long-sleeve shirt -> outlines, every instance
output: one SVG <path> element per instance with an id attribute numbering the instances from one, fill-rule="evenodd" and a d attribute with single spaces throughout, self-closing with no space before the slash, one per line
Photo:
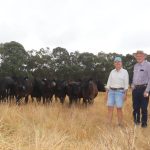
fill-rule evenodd
<path id="1" fill-rule="evenodd" d="M 140 85 L 147 84 L 146 90 L 144 91 L 149 92 L 150 90 L 150 62 L 146 61 L 141 62 L 143 63 L 139 63 L 135 64 L 133 74 L 133 80 L 132 85 L 133 89 L 136 85 Z"/>
<path id="2" fill-rule="evenodd" d="M 119 70 L 113 69 L 110 73 L 107 83 L 106 88 L 109 89 L 112 87 L 113 88 L 124 88 L 124 90 L 127 90 L 129 85 L 129 76 L 127 70 L 126 70 L 122 68 Z"/>

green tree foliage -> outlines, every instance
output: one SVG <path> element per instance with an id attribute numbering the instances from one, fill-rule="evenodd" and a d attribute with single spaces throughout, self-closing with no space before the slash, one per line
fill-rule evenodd
<path id="1" fill-rule="evenodd" d="M 16 42 L 12 41 L 13 42 L 5 43 L 3 45 L 3 47 L 2 45 L 0 49 L 1 63 L 1 69 L 0 73 L 3 75 L 16 75 L 27 74 L 27 70 L 26 67 L 27 67 L 28 53 L 27 53 L 22 45 Z"/>
<path id="2" fill-rule="evenodd" d="M 27 65 L 28 67 L 28 71 L 34 76 L 38 77 L 49 78 L 53 77 L 54 69 L 52 59 L 51 53 L 49 53 L 49 48 L 45 49 L 41 48 L 43 49 L 38 50 L 40 51 L 32 50 L 28 52 L 30 57 L 29 57 Z"/>
<path id="3" fill-rule="evenodd" d="M 70 75 L 69 75 L 71 79 L 78 80 L 82 78 L 82 74 L 83 72 L 82 67 L 79 62 L 80 53 L 77 51 L 73 52 L 71 52 L 70 55 Z"/>
<path id="4" fill-rule="evenodd" d="M 127 54 L 127 55 L 123 57 L 123 64 L 124 68 L 128 70 L 129 76 L 130 74 L 129 78 L 130 84 L 132 81 L 133 73 L 133 69 L 134 65 L 136 62 L 136 61 L 133 55 Z"/>
<path id="5" fill-rule="evenodd" d="M 84 77 L 87 78 L 92 77 L 94 74 L 95 67 L 96 65 L 96 56 L 95 55 L 91 53 L 85 52 L 86 53 L 82 53 L 79 55 L 78 62 L 81 68 L 82 78 Z"/>
<path id="6" fill-rule="evenodd" d="M 30 76 L 55 79 L 59 79 L 76 80 L 86 78 L 90 78 L 99 79 L 104 83 L 106 83 L 110 72 L 114 67 L 114 62 L 113 61 L 115 56 L 121 56 L 123 60 L 123 64 L 124 68 L 128 70 L 130 79 L 130 83 L 133 75 L 133 67 L 136 62 L 134 56 L 129 54 L 125 56 L 115 53 L 109 53 L 107 54 L 103 52 L 99 52 L 97 56 L 91 53 L 86 52 L 82 53 L 80 53 L 77 51 L 69 53 L 65 48 L 58 47 L 53 49 L 51 52 L 48 47 L 45 49 L 41 48 L 40 50 L 33 50 L 26 52 L 23 46 L 19 43 L 13 41 L 8 43 L 0 44 L 0 76 L 9 75 L 15 75 L 19 76 L 21 75 L 26 76 L 26 75 Z M 146 59 L 150 61 L 150 55 L 148 55 Z"/>
<path id="7" fill-rule="evenodd" d="M 56 78 L 65 79 L 70 78 L 70 73 L 69 75 L 70 71 L 70 57 L 68 51 L 65 49 L 60 47 L 56 47 L 58 48 L 53 49 L 52 55 L 54 64 L 55 64 L 55 76 Z"/>

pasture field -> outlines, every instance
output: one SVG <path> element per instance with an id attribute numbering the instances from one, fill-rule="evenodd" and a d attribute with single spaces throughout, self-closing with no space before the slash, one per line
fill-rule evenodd
<path id="1" fill-rule="evenodd" d="M 97 96 L 93 105 L 87 107 L 89 108 L 84 108 L 81 104 L 76 106 L 68 107 L 68 99 L 63 106 L 58 102 L 53 101 L 53 103 L 49 105 L 45 106 L 42 104 L 30 103 L 26 105 L 17 106 L 14 104 L 0 104 L 0 150 L 150 150 L 150 124 L 144 129 L 139 126 L 134 126 L 132 119 L 132 107 L 131 92 L 129 92 L 127 101 L 125 102 L 123 110 L 124 114 L 124 125 L 121 127 L 117 125 L 116 109 L 114 112 L 114 116 L 112 125 L 107 124 L 106 115 L 107 117 L 107 109 L 105 101 L 104 102 L 105 93 L 101 93 Z M 149 119 L 150 121 L 150 114 Z"/>

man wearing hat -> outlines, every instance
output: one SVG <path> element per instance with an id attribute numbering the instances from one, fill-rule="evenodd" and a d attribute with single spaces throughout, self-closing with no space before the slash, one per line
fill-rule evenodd
<path id="1" fill-rule="evenodd" d="M 112 121 L 114 105 L 115 106 L 117 107 L 117 111 L 118 123 L 120 125 L 122 125 L 122 119 L 123 117 L 122 108 L 124 101 L 125 100 L 126 100 L 127 91 L 129 83 L 129 76 L 127 70 L 123 69 L 122 66 L 122 61 L 121 57 L 115 57 L 114 62 L 115 69 L 113 69 L 110 73 L 107 83 L 106 89 L 106 97 L 108 109 L 108 123 L 111 123 Z"/>
<path id="2" fill-rule="evenodd" d="M 133 76 L 132 86 L 132 90 L 133 108 L 133 113 L 134 123 L 137 125 L 141 123 L 141 127 L 147 127 L 147 113 L 148 115 L 147 109 L 149 101 L 150 82 L 150 64 L 149 62 L 144 59 L 146 59 L 146 55 L 143 51 L 139 50 L 134 54 L 134 56 L 137 62 L 134 67 Z"/>

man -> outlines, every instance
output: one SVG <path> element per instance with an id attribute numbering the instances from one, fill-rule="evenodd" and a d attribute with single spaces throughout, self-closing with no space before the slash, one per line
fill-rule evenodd
<path id="1" fill-rule="evenodd" d="M 122 66 L 122 61 L 121 57 L 117 57 L 114 59 L 114 63 L 115 69 L 112 70 L 109 76 L 106 88 L 107 89 L 106 94 L 107 103 L 108 109 L 108 123 L 112 123 L 113 111 L 115 105 L 117 108 L 118 125 L 122 125 L 122 121 L 123 117 L 122 109 L 124 101 L 125 100 L 126 100 L 127 95 L 127 91 L 129 83 L 129 76 L 127 70 L 123 69 Z"/>
<path id="2" fill-rule="evenodd" d="M 133 91 L 132 89 L 133 108 L 133 112 L 134 122 L 137 126 L 141 121 L 141 125 L 144 129 L 144 127 L 147 127 L 147 109 L 149 101 L 150 82 L 150 63 L 145 60 L 146 59 L 146 55 L 143 51 L 139 50 L 134 54 L 134 55 L 137 62 L 134 67 L 133 78 L 132 87 Z M 140 119 L 140 117 L 142 113 L 142 117 Z"/>

